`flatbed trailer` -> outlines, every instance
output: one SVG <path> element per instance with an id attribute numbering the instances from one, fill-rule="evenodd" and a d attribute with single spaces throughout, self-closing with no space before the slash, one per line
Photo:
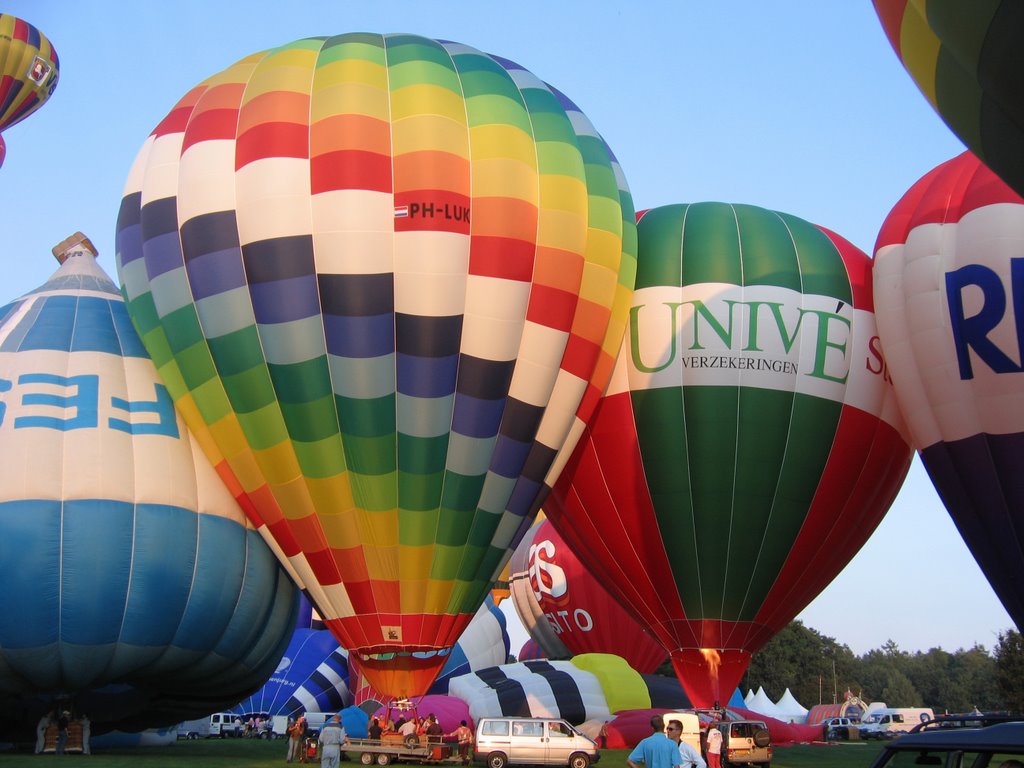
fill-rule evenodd
<path id="1" fill-rule="evenodd" d="M 393 762 L 404 761 L 423 763 L 462 763 L 454 743 L 441 741 L 438 736 L 426 742 L 415 736 L 410 736 L 403 739 L 394 737 L 378 739 L 348 738 L 342 746 L 342 750 L 358 756 L 359 762 L 366 766 L 373 765 L 386 766 Z"/>

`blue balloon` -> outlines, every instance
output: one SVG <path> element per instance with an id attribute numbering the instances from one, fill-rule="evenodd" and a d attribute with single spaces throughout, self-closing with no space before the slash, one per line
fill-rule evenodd
<path id="1" fill-rule="evenodd" d="M 0 499 L 0 581 L 5 587 L 0 621 L 0 706 L 4 711 L 33 710 L 35 719 L 59 698 L 98 723 L 136 728 L 170 724 L 226 707 L 262 684 L 276 667 L 296 621 L 297 591 L 186 430 L 129 320 L 121 295 L 87 250 L 77 250 L 43 286 L 0 309 Z"/>

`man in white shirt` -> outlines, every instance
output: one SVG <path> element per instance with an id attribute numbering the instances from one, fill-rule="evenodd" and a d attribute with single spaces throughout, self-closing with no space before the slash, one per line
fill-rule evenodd
<path id="1" fill-rule="evenodd" d="M 683 768 L 707 768 L 706 764 L 700 753 L 696 750 L 687 742 L 682 740 L 682 723 L 678 720 L 670 720 L 666 728 L 666 732 L 669 738 L 677 743 Z"/>

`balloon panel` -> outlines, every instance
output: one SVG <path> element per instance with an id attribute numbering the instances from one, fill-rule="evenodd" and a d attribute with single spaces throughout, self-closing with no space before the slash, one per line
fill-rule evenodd
<path id="1" fill-rule="evenodd" d="M 127 182 L 118 225 L 118 267 L 134 322 L 183 415 L 254 522 L 268 531 L 329 626 L 368 670 L 407 666 L 425 679 L 445 661 L 424 655 L 449 648 L 473 615 L 527 523 L 570 432 L 600 393 L 622 330 L 632 277 L 632 206 L 615 158 L 573 104 L 518 66 L 463 46 L 404 35 L 353 35 L 299 41 L 243 60 L 190 92 L 146 141 Z"/>
<path id="2" fill-rule="evenodd" d="M 725 700 L 737 683 L 717 678 L 720 671 L 742 669 L 751 654 L 794 617 L 842 569 L 875 528 L 897 492 L 909 465 L 910 452 L 884 370 L 875 330 L 868 258 L 836 235 L 791 216 L 749 206 L 703 203 L 656 208 L 640 217 L 637 285 L 627 333 L 610 385 L 567 468 L 544 507 L 548 517 L 586 566 L 634 612 L 687 672 L 680 678 L 699 707 Z"/>
<path id="3" fill-rule="evenodd" d="M 928 173 L 896 204 L 882 228 L 876 246 L 874 276 L 880 331 L 888 356 L 898 399 L 926 468 L 964 540 L 1015 623 L 1024 627 L 1024 564 L 1021 510 L 1024 506 L 1020 467 L 1024 441 L 1024 393 L 1020 386 L 1020 321 L 1017 295 L 1024 285 L 1024 271 L 1019 255 L 1024 244 L 1024 200 L 968 151 Z"/>
<path id="4" fill-rule="evenodd" d="M 46 101 L 56 88 L 59 75 L 59 62 L 56 52 L 48 39 L 32 25 L 12 15 L 0 13 L 0 132 L 33 113 Z"/>

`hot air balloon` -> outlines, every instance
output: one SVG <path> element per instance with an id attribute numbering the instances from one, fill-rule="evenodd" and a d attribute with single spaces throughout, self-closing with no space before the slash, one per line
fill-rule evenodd
<path id="1" fill-rule="evenodd" d="M 966 3 L 953 0 L 874 0 L 875 8 L 891 44 L 915 83 L 953 132 L 979 157 L 1020 194 L 1024 194 L 1024 86 L 1019 75 L 1024 64 L 1024 7 L 1014 0 L 998 0 L 982 3 Z"/>
<path id="2" fill-rule="evenodd" d="M 59 62 L 56 52 L 48 39 L 32 25 L 12 15 L 0 13 L 0 132 L 21 121 L 42 106 L 55 90 L 59 76 Z M 0 151 L 0 165 L 4 153 Z"/>
<path id="3" fill-rule="evenodd" d="M 258 714 L 296 716 L 306 711 L 319 712 L 336 712 L 351 704 L 353 697 L 348 685 L 349 677 L 346 651 L 340 648 L 332 634 L 325 630 L 300 628 L 295 631 L 277 668 L 262 688 L 226 711 L 241 715 Z"/>
<path id="4" fill-rule="evenodd" d="M 0 529 L 0 576 L 6 593 L 0 618 L 0 708 L 8 715 L 37 707 L 34 717 L 52 707 L 55 698 L 67 699 L 97 722 L 132 729 L 172 723 L 227 706 L 258 687 L 274 671 L 294 627 L 297 591 L 187 432 L 129 320 L 119 290 L 97 265 L 88 239 L 79 234 L 62 243 L 62 266 L 42 287 L 0 308 Z"/>
<path id="5" fill-rule="evenodd" d="M 1024 468 L 1024 373 L 1021 366 L 1024 313 L 1024 200 L 968 151 L 925 174 L 896 204 L 883 225 L 876 244 L 874 282 L 879 328 L 901 408 L 927 471 L 966 544 L 1016 625 L 1024 630 L 1024 490 L 1020 483 Z"/>
<path id="6" fill-rule="evenodd" d="M 598 579 L 591 575 L 547 519 L 533 526 L 517 547 L 511 560 L 512 586 L 516 611 L 527 630 L 543 649 L 547 658 L 562 658 L 585 653 L 609 653 L 621 656 L 638 672 L 651 673 L 665 661 L 667 655 L 661 644 L 645 631 L 627 611 L 620 606 Z"/>
<path id="7" fill-rule="evenodd" d="M 178 407 L 253 521 L 271 535 L 328 625 L 381 693 L 402 697 L 424 693 L 521 537 L 607 379 L 625 322 L 633 274 L 635 225 L 624 180 L 606 144 L 572 103 L 524 69 L 466 46 L 407 35 L 351 34 L 298 41 L 242 60 L 187 93 L 145 142 L 127 181 L 118 224 L 117 267 L 134 321 Z"/>
<path id="8" fill-rule="evenodd" d="M 838 574 L 867 539 L 894 498 L 912 459 L 885 371 L 875 328 L 868 257 L 837 235 L 793 216 L 745 205 L 698 203 L 655 208 L 639 217 L 637 284 L 627 333 L 606 395 L 544 507 L 548 518 L 584 564 L 669 651 L 678 676 L 694 706 L 705 707 L 728 700 L 754 652 L 784 626 Z"/>

